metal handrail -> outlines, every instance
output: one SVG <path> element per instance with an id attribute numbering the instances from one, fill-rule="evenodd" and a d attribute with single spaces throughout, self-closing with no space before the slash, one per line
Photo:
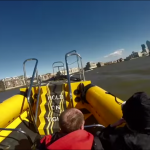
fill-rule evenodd
<path id="1" fill-rule="evenodd" d="M 41 90 L 41 79 L 39 79 L 38 82 L 39 82 L 38 85 L 38 91 L 37 100 L 35 114 L 35 123 L 37 124 L 38 111 L 39 107 L 39 102 Z"/>
<path id="2" fill-rule="evenodd" d="M 58 62 L 54 62 L 52 65 L 53 69 L 53 75 L 54 73 L 54 68 L 56 68 L 57 67 L 60 72 L 60 69 L 58 68 L 63 67 L 63 68 L 65 72 L 64 63 L 61 61 L 56 61 Z M 53 65 L 57 63 L 62 63 L 62 66 L 55 66 Z"/>
<path id="3" fill-rule="evenodd" d="M 78 53 L 71 53 L 71 54 L 68 54 L 68 56 L 67 57 L 72 56 L 72 55 L 75 55 L 80 58 L 80 62 L 81 62 L 82 75 L 83 75 L 83 78 L 82 79 L 83 79 L 83 81 L 85 81 L 85 76 L 84 76 L 84 69 L 83 69 L 82 57 Z M 81 72 L 80 68 L 79 68 L 79 72 Z M 80 79 L 81 79 L 81 76 L 80 76 Z M 80 75 L 81 75 L 81 74 Z"/>
<path id="4" fill-rule="evenodd" d="M 104 128 L 106 127 L 100 124 L 94 124 L 92 125 L 85 125 L 84 128 L 96 127 L 100 127 Z"/>
<path id="5" fill-rule="evenodd" d="M 24 77 L 26 85 L 27 87 L 27 78 L 26 74 L 25 63 L 28 61 L 35 60 L 36 62 L 36 66 L 35 64 L 36 70 L 33 71 L 37 71 L 36 72 L 37 84 L 38 82 L 38 78 L 39 80 L 37 67 L 38 61 L 36 58 L 32 58 L 30 59 L 26 59 L 23 63 L 23 65 Z M 35 69 L 35 68 L 34 67 L 34 69 Z M 34 76 L 35 76 L 35 75 L 34 74 Z M 33 79 L 34 81 L 34 78 Z"/>
<path id="6" fill-rule="evenodd" d="M 68 55 L 72 53 L 77 53 L 77 51 L 75 50 L 73 50 L 65 54 Z M 79 60 L 77 55 L 77 58 L 78 70 L 80 69 L 79 64 Z M 80 75 L 80 80 L 81 78 L 81 73 Z"/>
<path id="7" fill-rule="evenodd" d="M 70 80 L 69 67 L 68 66 L 67 57 L 74 55 L 76 55 L 78 59 L 79 57 L 80 59 L 82 71 L 83 79 L 85 81 L 84 71 L 82 61 L 82 57 L 75 51 L 77 50 L 73 50 L 73 51 L 66 53 L 65 58 L 66 65 L 67 75 L 69 90 L 69 94 L 72 105 L 73 108 L 73 104 L 72 93 Z M 81 73 L 80 75 L 80 80 L 81 78 Z M 79 67 L 79 64 L 78 65 Z M 79 71 L 80 73 L 80 70 Z"/>
<path id="8" fill-rule="evenodd" d="M 37 82 L 39 82 L 38 79 L 39 81 L 37 69 L 38 61 L 36 58 L 32 58 L 30 59 L 26 59 L 23 63 L 24 76 L 26 79 L 26 75 L 25 64 L 27 61 L 35 60 L 36 61 L 34 69 L 30 83 L 29 89 L 27 95 L 27 99 L 29 106 L 29 108 L 33 122 L 34 125 L 37 132 L 38 132 L 38 130 L 36 124 L 36 123 L 33 112 L 30 101 L 30 97 L 32 89 L 34 78 L 36 73 L 37 77 Z"/>
<path id="9" fill-rule="evenodd" d="M 24 131 L 20 128 L 19 129 L 5 128 L 0 128 L 0 130 L 14 131 L 24 134 L 28 139 L 31 145 L 33 145 L 34 144 L 31 139 L 29 135 Z"/>
<path id="10" fill-rule="evenodd" d="M 73 53 L 77 53 L 77 51 L 76 50 L 73 50 L 67 53 L 66 53 L 66 55 L 70 55 L 71 56 Z M 78 70 L 80 70 L 80 66 L 79 66 L 79 57 L 77 56 L 77 64 L 78 64 Z M 81 72 L 79 71 L 80 74 L 80 79 L 81 79 Z M 81 59 L 83 59 L 81 58 Z M 81 56 L 80 56 L 81 57 Z M 69 64 L 68 64 L 69 65 Z"/>

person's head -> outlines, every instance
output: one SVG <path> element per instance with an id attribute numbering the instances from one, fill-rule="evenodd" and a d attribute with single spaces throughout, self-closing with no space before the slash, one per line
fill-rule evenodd
<path id="1" fill-rule="evenodd" d="M 128 126 L 131 130 L 142 132 L 149 128 L 150 130 L 150 98 L 143 92 L 138 92 L 134 94 L 123 104 L 122 108 L 123 116 Z"/>
<path id="2" fill-rule="evenodd" d="M 69 133 L 80 129 L 83 130 L 84 128 L 84 117 L 83 113 L 79 110 L 75 108 L 71 108 L 69 109 L 68 109 L 61 113 L 60 117 L 59 118 L 59 125 L 61 129 L 61 131 L 65 133 Z"/>

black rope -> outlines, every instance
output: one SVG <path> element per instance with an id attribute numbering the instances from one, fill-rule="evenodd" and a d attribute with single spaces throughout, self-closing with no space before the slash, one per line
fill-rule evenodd
<path id="1" fill-rule="evenodd" d="M 117 101 L 117 97 L 111 93 L 110 92 L 106 92 L 106 94 L 109 94 L 115 97 L 116 104 L 117 102 L 120 106 L 121 105 L 123 104 Z"/>

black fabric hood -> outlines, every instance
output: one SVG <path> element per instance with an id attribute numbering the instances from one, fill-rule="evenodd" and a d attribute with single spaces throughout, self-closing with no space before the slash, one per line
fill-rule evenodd
<path id="1" fill-rule="evenodd" d="M 145 94 L 147 93 L 141 92 L 137 92 L 128 99 L 124 105 L 122 109 L 123 113 L 123 117 L 126 121 L 129 127 L 133 130 L 135 130 L 139 132 L 144 132 L 148 130 L 150 130 L 150 98 Z"/>

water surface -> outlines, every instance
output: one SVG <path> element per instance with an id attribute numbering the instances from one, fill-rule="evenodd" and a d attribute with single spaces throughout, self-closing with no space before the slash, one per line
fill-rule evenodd
<path id="1" fill-rule="evenodd" d="M 97 85 L 106 90 L 114 94 L 123 100 L 127 100 L 133 93 L 140 91 L 145 91 L 149 96 L 150 94 L 150 57 L 143 57 L 141 58 L 140 58 L 115 64 L 110 65 L 94 69 L 94 70 L 87 72 L 85 72 L 86 81 L 87 80 L 91 80 L 93 84 Z M 3 92 L 0 92 L 0 102 L 18 93 L 19 91 L 18 87 L 17 89 L 14 89 Z"/>

